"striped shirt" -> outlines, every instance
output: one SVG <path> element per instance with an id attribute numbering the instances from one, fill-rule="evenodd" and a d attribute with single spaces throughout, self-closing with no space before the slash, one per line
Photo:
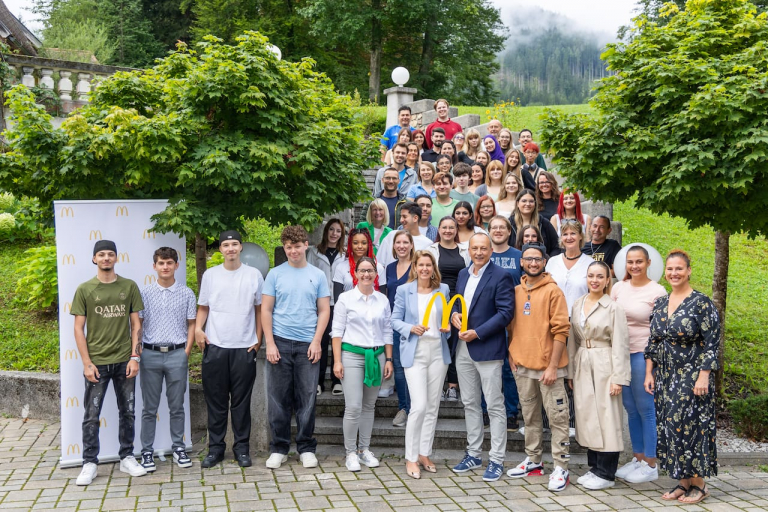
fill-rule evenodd
<path id="1" fill-rule="evenodd" d="M 188 328 L 188 320 L 196 319 L 196 297 L 190 288 L 176 281 L 172 286 L 165 288 L 155 282 L 141 289 L 141 296 L 145 306 L 144 310 L 138 313 L 143 320 L 142 329 L 143 334 L 142 341 L 144 343 L 161 346 L 171 346 L 187 342 Z"/>

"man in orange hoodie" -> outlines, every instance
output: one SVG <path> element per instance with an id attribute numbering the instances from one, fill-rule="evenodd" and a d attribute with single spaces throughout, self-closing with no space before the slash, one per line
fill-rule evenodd
<path id="1" fill-rule="evenodd" d="M 527 244 L 523 246 L 521 261 L 525 273 L 515 291 L 515 312 L 512 330 L 512 340 L 509 346 L 509 362 L 517 384 L 525 425 L 525 448 L 527 456 L 523 462 L 506 473 L 509 477 L 520 478 L 532 475 L 543 475 L 542 456 L 542 436 L 543 426 L 541 410 L 543 405 L 550 420 L 552 456 L 555 466 L 547 487 L 552 491 L 562 491 L 569 484 L 569 416 L 568 401 L 563 382 L 567 374 L 568 355 L 565 348 L 570 326 L 565 296 L 550 275 L 544 272 L 547 256 L 544 246 L 539 244 Z"/>

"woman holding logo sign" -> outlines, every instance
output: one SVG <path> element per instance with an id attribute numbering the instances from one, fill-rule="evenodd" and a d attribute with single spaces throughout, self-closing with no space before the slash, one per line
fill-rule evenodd
<path id="1" fill-rule="evenodd" d="M 400 334 L 400 360 L 405 372 L 411 399 L 411 406 L 406 428 L 405 445 L 406 471 L 413 478 L 420 478 L 419 464 L 428 472 L 436 473 L 436 465 L 430 460 L 443 382 L 451 360 L 447 340 L 450 330 L 443 313 L 451 309 L 445 302 L 450 290 L 446 284 L 441 284 L 441 277 L 434 257 L 430 251 L 416 251 L 408 283 L 398 287 L 392 319 L 392 325 L 395 331 Z"/>

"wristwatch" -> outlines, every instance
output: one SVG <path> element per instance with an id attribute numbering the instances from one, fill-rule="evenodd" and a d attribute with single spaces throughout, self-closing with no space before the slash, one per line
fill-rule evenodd
<path id="1" fill-rule="evenodd" d="M 389 357 L 391 358 L 385 358 L 385 362 L 393 362 L 393 358 Z"/>
<path id="2" fill-rule="evenodd" d="M 134 362 L 140 363 L 141 358 L 139 357 L 141 356 L 131 356 L 130 359 L 132 361 L 136 361 Z"/>

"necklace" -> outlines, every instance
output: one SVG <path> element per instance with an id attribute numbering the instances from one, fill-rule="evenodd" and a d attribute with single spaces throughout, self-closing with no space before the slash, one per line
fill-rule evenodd
<path id="1" fill-rule="evenodd" d="M 590 246 L 592 250 L 592 255 L 593 255 L 599 251 L 602 246 L 605 242 L 605 241 L 602 243 L 596 248 L 595 249 L 594 243 L 590 241 Z"/>
<path id="2" fill-rule="evenodd" d="M 579 259 L 581 257 L 581 253 L 574 257 L 568 257 L 566 253 L 563 253 L 564 258 L 567 260 L 571 261 Z"/>

